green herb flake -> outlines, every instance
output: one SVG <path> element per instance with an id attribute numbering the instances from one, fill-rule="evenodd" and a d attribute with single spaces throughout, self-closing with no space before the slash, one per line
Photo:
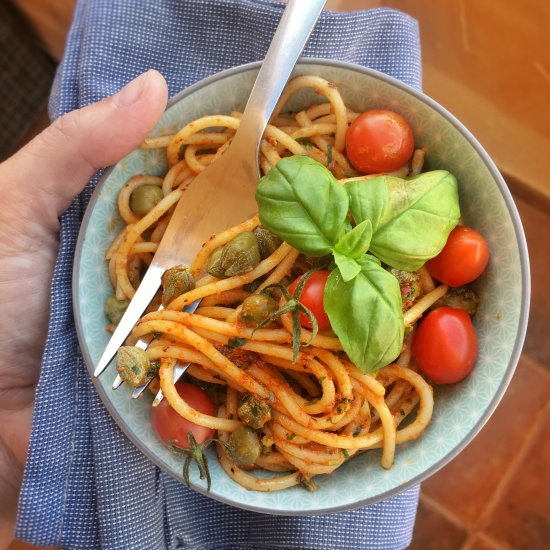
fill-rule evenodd
<path id="1" fill-rule="evenodd" d="M 320 488 L 318 484 L 312 479 L 307 479 L 302 475 L 300 475 L 298 480 L 300 485 L 308 491 L 311 492 L 315 492 L 319 490 Z"/>
<path id="2" fill-rule="evenodd" d="M 311 148 L 312 146 L 312 144 L 309 137 L 300 137 L 295 140 L 301 145 L 306 148 Z"/>
<path id="3" fill-rule="evenodd" d="M 234 338 L 230 338 L 227 343 L 228 346 L 232 348 L 237 348 L 241 347 L 247 343 L 247 339 L 241 338 L 236 337 Z"/>
<path id="4" fill-rule="evenodd" d="M 327 167 L 329 168 L 332 166 L 333 162 L 333 151 L 332 144 L 329 143 L 327 146 Z"/>

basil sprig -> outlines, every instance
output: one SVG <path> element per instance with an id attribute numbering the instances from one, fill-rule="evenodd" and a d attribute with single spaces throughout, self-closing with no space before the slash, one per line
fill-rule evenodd
<path id="1" fill-rule="evenodd" d="M 440 252 L 460 216 L 456 178 L 444 170 L 424 173 L 408 180 L 387 176 L 355 181 L 342 186 L 324 166 L 308 157 L 294 156 L 280 160 L 260 181 L 256 193 L 261 223 L 270 231 L 300 251 L 310 256 L 321 256 L 332 253 L 336 266 L 325 285 L 324 306 L 332 326 L 349 358 L 364 372 L 373 371 L 393 361 L 401 351 L 404 329 L 400 288 L 397 279 L 381 266 L 380 260 L 392 267 L 413 271 Z M 350 211 L 356 226 L 351 225 L 348 216 Z"/>

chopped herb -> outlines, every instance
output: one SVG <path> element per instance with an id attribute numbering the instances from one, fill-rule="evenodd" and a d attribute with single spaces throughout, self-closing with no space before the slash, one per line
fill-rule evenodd
<path id="1" fill-rule="evenodd" d="M 333 162 L 332 146 L 333 145 L 329 143 L 327 146 L 327 167 L 329 167 L 329 169 Z"/>
<path id="2" fill-rule="evenodd" d="M 289 434 L 287 432 L 286 438 L 288 441 L 292 441 L 296 436 L 297 435 L 293 432 Z"/>
<path id="3" fill-rule="evenodd" d="M 353 432 L 353 437 L 358 437 L 360 434 L 361 430 L 361 426 L 356 426 Z"/>
<path id="4" fill-rule="evenodd" d="M 322 376 L 318 378 L 318 380 L 319 384 L 323 384 L 322 383 L 326 378 L 326 376 Z"/>
<path id="5" fill-rule="evenodd" d="M 342 449 L 342 454 L 343 454 L 345 459 L 348 459 L 349 458 L 349 454 L 347 450 L 346 449 Z"/>
<path id="6" fill-rule="evenodd" d="M 150 378 L 155 377 L 158 372 L 160 368 L 160 361 L 151 361 L 150 363 L 150 367 L 148 371 L 148 375 Z"/>
<path id="7" fill-rule="evenodd" d="M 295 140 L 301 145 L 304 147 L 309 148 L 312 146 L 311 142 L 309 138 L 310 137 L 300 137 Z"/>
<path id="8" fill-rule="evenodd" d="M 300 475 L 298 479 L 301 486 L 310 492 L 315 492 L 319 490 L 319 487 L 317 483 L 312 479 L 307 479 L 302 475 Z"/>
<path id="9" fill-rule="evenodd" d="M 230 338 L 227 344 L 229 347 L 236 348 L 240 347 L 246 344 L 247 340 L 243 338 Z"/>

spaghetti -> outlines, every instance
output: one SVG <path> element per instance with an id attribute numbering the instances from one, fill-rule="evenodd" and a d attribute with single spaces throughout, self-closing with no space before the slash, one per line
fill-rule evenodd
<path id="1" fill-rule="evenodd" d="M 302 329 L 299 338 L 302 345 L 296 355 L 293 351 L 293 314 L 289 311 L 260 329 L 243 322 L 243 304 L 252 296 L 258 296 L 270 289 L 281 307 L 287 300 L 273 285 L 283 285 L 308 270 L 307 259 L 284 241 L 244 272 L 221 278 L 206 271 L 214 255 L 240 235 L 253 233 L 261 224 L 257 216 L 212 238 L 202 248 L 189 270 L 196 283 L 159 310 L 160 295 L 136 326 L 129 339 L 130 346 L 142 337 L 154 338 L 145 353 L 150 363 L 159 363 L 158 380 L 168 403 L 177 413 L 194 424 L 217 430 L 219 439 L 227 445 L 217 444 L 217 457 L 228 476 L 249 490 L 274 491 L 309 482 L 317 474 L 329 474 L 355 455 L 373 449 L 382 448 L 381 463 L 385 469 L 393 466 L 396 446 L 419 437 L 430 421 L 433 408 L 432 388 L 417 371 L 410 353 L 411 332 L 417 319 L 448 290 L 432 280 L 425 269 L 421 270 L 417 291 L 404 314 L 408 333 L 400 357 L 374 374 L 361 372 L 347 357 L 338 338 L 330 331 L 318 332 Z M 169 169 L 165 177 L 135 176 L 123 186 L 117 203 L 125 225 L 106 253 L 114 293 L 122 308 L 134 295 L 141 274 L 149 264 L 175 205 L 193 178 L 224 151 L 239 125 L 240 113 L 205 116 L 186 125 L 174 135 L 147 138 L 142 148 L 166 147 Z M 265 174 L 283 157 L 303 154 L 326 165 L 341 183 L 360 178 L 344 155 L 344 136 L 349 123 L 359 115 L 346 107 L 340 93 L 330 82 L 315 76 L 301 76 L 290 82 L 261 143 L 261 168 Z M 240 405 L 250 397 L 269 414 L 253 429 L 262 445 L 253 462 L 240 463 L 230 451 L 231 434 L 252 421 L 240 417 Z M 187 375 L 195 383 L 208 385 L 219 403 L 217 415 L 203 414 L 189 405 L 173 383 L 173 369 L 177 363 L 192 363 Z M 290 96 L 301 88 L 312 88 L 327 99 L 295 114 L 279 113 Z M 131 208 L 132 195 L 141 187 L 159 195 L 157 202 L 142 216 Z M 424 150 L 416 150 L 411 162 L 397 171 L 396 175 L 418 174 L 423 162 Z M 180 310 L 195 300 L 203 300 L 194 315 Z M 258 468 L 274 472 L 271 478 L 257 477 L 249 471 Z"/>

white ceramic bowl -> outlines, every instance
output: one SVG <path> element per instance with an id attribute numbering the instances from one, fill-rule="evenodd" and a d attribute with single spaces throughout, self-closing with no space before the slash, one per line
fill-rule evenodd
<path id="1" fill-rule="evenodd" d="M 299 487 L 273 493 L 249 492 L 225 476 L 214 455 L 210 455 L 212 486 L 209 496 L 232 505 L 266 513 L 296 515 L 328 513 L 363 506 L 389 497 L 427 478 L 456 456 L 473 438 L 492 414 L 510 381 L 521 351 L 527 324 L 529 296 L 529 270 L 526 244 L 519 216 L 505 182 L 483 148 L 460 122 L 427 96 L 383 74 L 344 62 L 308 59 L 298 65 L 294 74 L 315 74 L 335 82 L 350 107 L 357 111 L 373 108 L 388 108 L 403 114 L 413 128 L 416 145 L 427 148 L 427 169 L 444 168 L 455 174 L 459 182 L 461 208 L 466 224 L 479 230 L 489 242 L 491 257 L 486 274 L 475 283 L 482 300 L 474 322 L 479 336 L 479 355 L 475 369 L 467 379 L 456 385 L 435 388 L 435 408 L 432 422 L 420 439 L 398 446 L 394 468 L 387 471 L 380 467 L 380 451 L 371 451 L 348 462 L 331 476 L 320 480 L 320 490 L 312 494 Z M 161 175 L 167 170 L 163 152 L 152 150 L 136 150 L 105 174 L 92 197 L 81 229 L 74 269 L 74 309 L 81 349 L 91 374 L 109 338 L 104 329 L 103 303 L 111 291 L 103 255 L 119 225 L 116 201 L 118 190 L 129 177 L 137 173 Z M 154 132 L 158 134 L 173 132 L 189 121 L 205 114 L 224 113 L 243 108 L 260 65 L 253 63 L 221 72 L 184 90 L 173 99 Z M 126 386 L 112 392 L 111 386 L 116 373 L 113 365 L 95 382 L 98 393 L 115 420 L 135 445 L 163 470 L 181 480 L 182 459 L 166 450 L 156 438 L 149 421 L 151 397 L 133 401 Z M 294 110 L 316 100 L 315 94 L 299 92 L 289 106 Z M 206 491 L 195 470 L 192 477 L 193 488 L 201 492 Z"/>

